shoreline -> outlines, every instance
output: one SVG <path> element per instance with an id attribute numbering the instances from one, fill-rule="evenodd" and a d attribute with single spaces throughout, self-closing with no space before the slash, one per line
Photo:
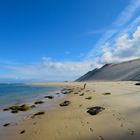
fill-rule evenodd
<path id="1" fill-rule="evenodd" d="M 90 139 L 101 140 L 105 139 L 110 140 L 119 140 L 124 139 L 131 140 L 138 140 L 140 137 L 139 117 L 140 113 L 138 111 L 140 104 L 139 100 L 140 94 L 139 95 L 140 90 L 140 86 L 136 86 L 134 81 L 128 81 L 130 82 L 125 81 L 121 82 L 119 81 L 115 82 L 87 82 L 86 88 L 78 92 L 77 89 L 82 88 L 85 82 L 81 83 L 74 82 L 62 83 L 34 83 L 32 84 L 47 85 L 57 85 L 67 87 L 74 88 L 74 90 L 71 94 L 67 94 L 64 98 L 59 100 L 52 105 L 52 109 L 46 110 L 44 115 L 39 116 L 33 119 L 29 117 L 24 120 L 19 122 L 15 125 L 4 128 L 5 131 L 3 133 L 2 140 L 46 140 L 90 140 Z M 100 106 L 106 108 L 98 114 L 94 116 L 87 113 L 87 107 Z M 60 107 L 60 103 L 66 100 L 68 100 L 72 103 L 68 106 L 64 107 Z M 23 130 L 27 131 L 23 134 L 19 134 Z M 106 93 L 111 93 L 110 94 L 104 94 Z M 84 93 L 84 95 L 80 94 Z"/>
<path id="2" fill-rule="evenodd" d="M 11 103 L 5 105 L 0 108 L 0 126 L 1 126 L 7 123 L 11 123 L 13 124 L 21 120 L 26 118 L 35 112 L 39 111 L 37 110 L 42 110 L 51 109 L 55 103 L 59 100 L 63 99 L 64 97 L 64 95 L 60 95 L 62 96 L 55 94 L 59 92 L 60 94 L 60 89 L 63 87 L 60 87 L 59 90 L 57 90 L 50 92 L 49 90 L 49 93 L 41 95 L 35 98 L 31 99 L 31 101 L 28 101 L 15 104 Z M 36 105 L 36 107 L 34 108 L 32 108 L 26 111 L 22 111 L 18 113 L 11 113 L 11 110 L 4 111 L 4 109 L 7 109 L 13 106 L 21 105 L 25 105 L 30 106 L 35 105 L 34 103 L 37 101 L 41 101 L 44 103 Z M 50 96 L 48 95 L 55 97 L 51 100 L 44 97 L 46 96 Z"/>

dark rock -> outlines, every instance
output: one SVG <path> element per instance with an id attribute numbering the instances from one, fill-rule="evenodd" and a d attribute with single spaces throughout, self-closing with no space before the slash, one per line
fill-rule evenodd
<path id="1" fill-rule="evenodd" d="M 37 107 L 34 105 L 29 106 L 32 108 L 33 108 Z"/>
<path id="2" fill-rule="evenodd" d="M 2 126 L 6 127 L 10 126 L 10 123 L 7 123 Z"/>
<path id="3" fill-rule="evenodd" d="M 17 110 L 13 110 L 10 112 L 16 114 L 20 111 Z"/>
<path id="4" fill-rule="evenodd" d="M 84 96 L 84 93 L 83 93 L 78 96 Z"/>
<path id="5" fill-rule="evenodd" d="M 18 105 L 14 105 L 14 106 L 9 107 L 9 109 L 14 110 L 18 110 L 19 106 Z"/>
<path id="6" fill-rule="evenodd" d="M 78 92 L 74 92 L 74 94 L 80 94 Z"/>
<path id="7" fill-rule="evenodd" d="M 20 132 L 20 134 L 24 134 L 25 132 L 25 130 L 24 130 Z"/>
<path id="8" fill-rule="evenodd" d="M 88 108 L 87 114 L 88 113 L 91 115 L 95 115 L 104 110 L 105 108 L 98 106 L 94 106 L 96 107 L 92 107 Z"/>
<path id="9" fill-rule="evenodd" d="M 33 104 L 43 104 L 45 102 L 41 101 L 37 101 Z"/>
<path id="10" fill-rule="evenodd" d="M 88 97 L 84 99 L 91 100 L 92 98 L 92 96 Z"/>
<path id="11" fill-rule="evenodd" d="M 9 108 L 5 108 L 5 109 L 2 110 L 4 111 L 9 111 L 10 109 Z"/>
<path id="12" fill-rule="evenodd" d="M 62 107 L 65 106 L 68 106 L 71 102 L 66 100 L 67 101 L 65 101 L 59 105 Z"/>
<path id="13" fill-rule="evenodd" d="M 56 93 L 56 95 L 59 95 L 61 93 Z"/>
<path id="14" fill-rule="evenodd" d="M 26 105 L 27 104 L 22 104 L 24 105 L 17 105 L 9 107 L 9 108 L 11 111 L 11 113 L 18 113 L 20 111 L 27 111 L 31 109 L 31 107 Z"/>
<path id="15" fill-rule="evenodd" d="M 53 99 L 55 97 L 53 96 L 46 96 L 43 98 Z"/>
<path id="16" fill-rule="evenodd" d="M 135 85 L 140 85 L 140 83 L 136 83 Z"/>
<path id="17" fill-rule="evenodd" d="M 103 93 L 103 95 L 111 95 L 111 93 Z"/>
<path id="18" fill-rule="evenodd" d="M 43 112 L 38 112 L 34 114 L 31 118 L 34 118 L 35 116 L 44 115 L 46 113 L 42 111 Z"/>
<path id="19" fill-rule="evenodd" d="M 31 109 L 31 107 L 26 105 L 27 104 L 24 104 L 18 107 L 19 112 L 20 111 L 27 111 Z"/>
<path id="20" fill-rule="evenodd" d="M 63 91 L 62 94 L 69 94 L 71 92 L 67 91 Z"/>
<path id="21" fill-rule="evenodd" d="M 65 88 L 61 90 L 61 93 L 64 94 L 68 94 L 72 92 L 73 92 L 73 90 L 69 88 Z"/>

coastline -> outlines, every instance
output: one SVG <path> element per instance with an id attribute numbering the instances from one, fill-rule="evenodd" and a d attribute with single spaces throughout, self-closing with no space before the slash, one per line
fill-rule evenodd
<path id="1" fill-rule="evenodd" d="M 46 86 L 50 85 L 54 86 L 61 86 L 65 87 L 74 88 L 73 93 L 65 95 L 61 98 L 52 104 L 50 108 L 42 109 L 46 113 L 33 119 L 31 119 L 30 115 L 15 124 L 8 127 L 4 128 L 4 130 L 0 135 L 3 140 L 64 140 L 87 140 L 94 139 L 101 140 L 105 139 L 110 140 L 119 140 L 123 139 L 132 140 L 136 140 L 140 138 L 139 116 L 140 116 L 139 108 L 140 104 L 139 100 L 140 94 L 140 86 L 136 86 L 134 81 L 125 82 L 127 81 L 120 82 L 120 81 L 115 82 L 106 82 L 87 82 L 86 88 L 75 94 L 74 93 L 77 92 L 77 88 L 83 88 L 84 83 L 72 82 L 65 83 L 61 82 L 62 83 L 32 83 L 32 85 L 39 85 Z M 87 108 L 94 106 L 101 106 L 106 109 L 94 116 L 87 113 Z M 71 101 L 70 105 L 65 107 L 61 107 L 58 105 L 65 100 Z M 23 130 L 27 131 L 23 134 L 19 134 Z M 112 93 L 109 95 L 104 95 L 104 93 Z M 89 97 L 93 97 L 90 99 L 85 99 Z M 83 92 L 84 96 L 80 96 Z M 41 111 L 41 105 L 39 109 Z"/>

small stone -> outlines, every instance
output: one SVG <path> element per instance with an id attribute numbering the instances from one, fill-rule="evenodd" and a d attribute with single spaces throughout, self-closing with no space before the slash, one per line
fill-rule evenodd
<path id="1" fill-rule="evenodd" d="M 140 85 L 140 83 L 135 83 L 135 85 Z"/>
<path id="2" fill-rule="evenodd" d="M 27 104 L 22 104 L 24 105 L 19 106 L 18 110 L 21 111 L 27 111 L 31 109 L 30 106 L 25 105 Z"/>
<path id="3" fill-rule="evenodd" d="M 33 108 L 37 107 L 34 105 L 29 106 L 32 108 Z"/>
<path id="4" fill-rule="evenodd" d="M 53 96 L 46 96 L 43 98 L 53 99 L 55 97 Z"/>
<path id="5" fill-rule="evenodd" d="M 2 110 L 4 111 L 9 111 L 10 109 L 9 108 L 5 108 L 5 109 Z"/>
<path id="6" fill-rule="evenodd" d="M 24 134 L 25 132 L 25 130 L 24 130 L 20 132 L 20 134 Z"/>
<path id="7" fill-rule="evenodd" d="M 10 123 L 7 123 L 3 125 L 5 127 L 10 126 Z"/>
<path id="8" fill-rule="evenodd" d="M 43 104 L 45 102 L 41 101 L 37 101 L 33 104 Z"/>
<path id="9" fill-rule="evenodd" d="M 44 115 L 46 113 L 42 111 L 40 112 L 38 112 L 34 114 L 31 118 L 34 118 L 35 116 Z"/>
<path id="10" fill-rule="evenodd" d="M 83 93 L 78 96 L 84 96 L 84 93 Z"/>
<path id="11" fill-rule="evenodd" d="M 11 113 L 15 114 L 19 112 L 18 110 L 12 110 Z"/>
<path id="12" fill-rule="evenodd" d="M 107 92 L 108 93 L 103 93 L 103 95 L 111 95 L 111 93 Z"/>
<path id="13" fill-rule="evenodd" d="M 92 96 L 88 97 L 84 99 L 91 100 L 92 98 Z"/>
<path id="14" fill-rule="evenodd" d="M 59 105 L 62 107 L 65 106 L 68 106 L 71 102 L 66 100 L 67 101 L 65 101 Z"/>

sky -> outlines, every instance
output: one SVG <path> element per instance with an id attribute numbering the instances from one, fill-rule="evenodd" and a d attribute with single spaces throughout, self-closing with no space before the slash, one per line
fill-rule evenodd
<path id="1" fill-rule="evenodd" d="M 0 82 L 10 82 L 55 81 L 72 81 L 89 71 L 102 66 L 107 63 L 115 63 L 140 58 L 140 0 L 19 0 L 1 0 L 0 3 Z"/>

